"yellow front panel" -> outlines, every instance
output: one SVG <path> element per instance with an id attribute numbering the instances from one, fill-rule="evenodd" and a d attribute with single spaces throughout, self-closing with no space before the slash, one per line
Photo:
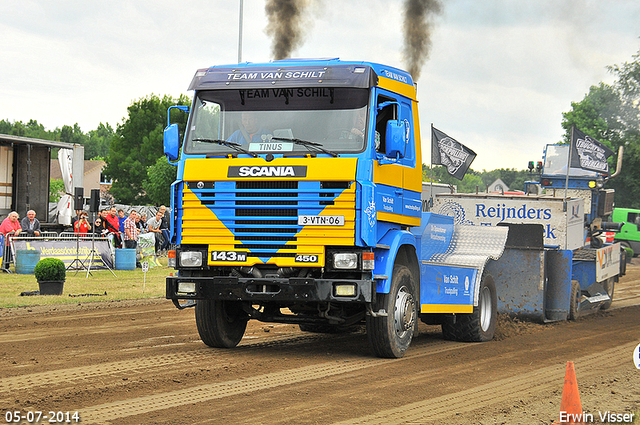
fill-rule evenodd
<path id="1" fill-rule="evenodd" d="M 307 166 L 307 176 L 298 180 L 335 181 L 355 181 L 357 158 L 277 158 L 270 162 L 260 158 L 201 158 L 185 160 L 184 181 L 220 181 L 229 180 L 228 173 L 228 167 L 241 166 L 254 167 Z M 289 177 L 262 177 L 261 180 L 293 180 Z"/>
<path id="2" fill-rule="evenodd" d="M 207 264 L 230 266 L 236 265 L 273 264 L 283 267 L 292 266 L 324 266 L 325 246 L 353 246 L 355 242 L 355 176 L 357 160 L 353 158 L 280 158 L 267 163 L 264 159 L 224 158 L 220 159 L 192 159 L 185 162 L 183 195 L 182 244 L 199 244 L 208 245 L 210 251 L 240 252 L 247 253 L 247 261 L 212 261 L 210 254 Z M 306 167 L 306 177 L 253 177 L 249 178 L 229 177 L 229 167 L 276 167 L 285 166 Z M 298 215 L 344 217 L 344 225 L 310 225 L 299 228 Z M 304 254 L 306 259 L 315 258 L 315 262 L 296 262 L 296 257 Z M 200 181 L 202 189 L 195 189 Z"/>

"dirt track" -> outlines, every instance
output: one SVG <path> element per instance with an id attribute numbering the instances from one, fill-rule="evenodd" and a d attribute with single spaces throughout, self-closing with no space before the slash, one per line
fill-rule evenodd
<path id="1" fill-rule="evenodd" d="M 178 311 L 168 300 L 89 304 L 65 307 L 0 310 L 0 423 L 4 423 L 6 411 L 78 412 L 83 423 L 138 424 L 246 423 L 255 424 L 501 424 L 548 424 L 557 421 L 566 361 L 574 361 L 584 410 L 593 414 L 599 424 L 598 412 L 640 413 L 640 373 L 631 360 L 634 347 L 640 343 L 640 285 L 640 266 L 633 266 L 616 290 L 620 299 L 611 310 L 570 322 L 542 325 L 501 319 L 497 340 L 479 345 L 442 341 L 440 327 L 422 325 L 405 357 L 396 361 L 373 358 L 364 333 L 329 335 L 301 333 L 296 326 L 266 324 L 252 321 L 239 347 L 230 351 L 204 347 L 197 334 L 193 310 Z"/>

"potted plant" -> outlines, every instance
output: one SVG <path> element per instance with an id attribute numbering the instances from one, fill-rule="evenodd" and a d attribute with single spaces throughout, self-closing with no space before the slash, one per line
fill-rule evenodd
<path id="1" fill-rule="evenodd" d="M 60 259 L 54 258 L 44 258 L 37 263 L 34 269 L 34 274 L 39 284 L 39 290 L 41 295 L 61 295 L 63 291 L 63 288 L 66 276 L 66 269 L 64 263 Z"/>

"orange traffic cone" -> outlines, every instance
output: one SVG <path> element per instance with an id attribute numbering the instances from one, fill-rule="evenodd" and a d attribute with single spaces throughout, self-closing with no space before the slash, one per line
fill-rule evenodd
<path id="1" fill-rule="evenodd" d="M 560 420 L 553 425 L 565 424 L 576 425 L 585 423 L 584 418 L 584 413 L 582 409 L 573 362 L 568 361 L 567 364 L 561 401 L 560 414 Z"/>

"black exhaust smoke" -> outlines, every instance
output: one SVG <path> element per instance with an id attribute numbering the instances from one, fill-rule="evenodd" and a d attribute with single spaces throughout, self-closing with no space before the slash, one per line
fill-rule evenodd
<path id="1" fill-rule="evenodd" d="M 421 69 L 428 58 L 431 46 L 431 37 L 434 15 L 441 13 L 442 9 L 440 0 L 406 0 L 404 4 L 404 37 L 403 56 L 407 70 L 412 74 L 414 81 L 418 80 L 420 75 Z"/>
<path id="2" fill-rule="evenodd" d="M 268 18 L 269 24 L 266 30 L 267 34 L 272 37 L 272 55 L 275 60 L 284 59 L 290 57 L 293 50 L 301 45 L 304 33 L 303 28 L 303 14 L 310 0 L 266 0 L 265 9 Z"/>

